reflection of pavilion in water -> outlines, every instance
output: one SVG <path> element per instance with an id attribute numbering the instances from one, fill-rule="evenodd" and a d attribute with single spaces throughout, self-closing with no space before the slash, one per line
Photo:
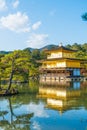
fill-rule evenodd
<path id="1" fill-rule="evenodd" d="M 56 82 L 52 83 L 52 82 L 50 83 L 49 81 L 47 82 L 48 81 L 42 83 L 41 81 L 41 84 L 39 88 L 39 92 L 38 97 L 45 98 L 47 99 L 47 103 L 46 107 L 59 110 L 61 112 L 62 112 L 66 110 L 76 108 L 84 106 L 82 105 L 84 104 L 80 101 L 83 101 L 84 95 L 87 94 L 87 81 L 86 83 L 84 82 L 85 83 L 75 82 L 60 82 L 54 83 Z M 56 85 L 53 85 L 54 84 Z"/>

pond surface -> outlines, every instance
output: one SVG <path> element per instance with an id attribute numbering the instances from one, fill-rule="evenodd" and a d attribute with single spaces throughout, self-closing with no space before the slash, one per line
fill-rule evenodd
<path id="1" fill-rule="evenodd" d="M 0 97 L 0 130 L 87 130 L 87 82 L 61 82 L 51 82 L 47 81 L 38 83 L 39 82 L 31 81 L 30 80 L 29 84 L 25 84 L 19 85 L 18 86 L 20 89 L 21 94 L 15 96 L 9 97 Z"/>

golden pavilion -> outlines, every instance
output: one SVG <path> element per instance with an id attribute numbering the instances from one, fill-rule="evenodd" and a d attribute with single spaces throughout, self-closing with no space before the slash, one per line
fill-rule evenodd
<path id="1" fill-rule="evenodd" d="M 81 64 L 81 60 L 76 58 L 75 57 L 76 50 L 72 50 L 65 47 L 60 44 L 57 48 L 50 50 L 46 50 L 47 55 L 47 59 L 42 62 L 42 68 L 41 66 L 40 70 L 42 73 L 41 77 L 51 79 L 62 79 L 74 77 L 80 77 L 82 76 L 81 69 L 83 68 Z"/>

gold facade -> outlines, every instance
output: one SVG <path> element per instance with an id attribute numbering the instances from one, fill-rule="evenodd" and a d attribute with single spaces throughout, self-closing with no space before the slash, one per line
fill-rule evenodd
<path id="1" fill-rule="evenodd" d="M 57 49 L 51 50 L 49 51 L 48 49 L 47 53 L 48 55 L 47 56 L 47 60 L 43 61 L 42 67 L 49 68 L 55 68 L 66 67 L 73 68 L 71 67 L 76 68 L 80 68 L 80 60 L 75 59 L 75 54 L 74 56 L 75 52 L 76 51 L 68 49 L 62 46 Z"/>
<path id="2" fill-rule="evenodd" d="M 84 67 L 85 60 L 82 60 L 75 58 L 75 53 L 77 52 L 75 50 L 67 49 L 67 48 L 63 46 L 59 46 L 58 48 L 50 50 L 46 50 L 47 55 L 47 59 L 42 62 L 42 66 L 41 66 L 40 70 L 42 73 L 43 75 L 45 72 L 46 76 L 45 77 L 49 78 L 49 75 L 51 79 L 54 77 L 56 77 L 56 80 L 57 78 L 60 79 L 60 77 L 71 77 L 69 78 L 74 77 L 81 77 L 85 75 L 87 75 L 86 67 Z M 44 77 L 44 75 L 41 76 Z"/>
<path id="3" fill-rule="evenodd" d="M 61 66 L 61 68 L 65 67 L 74 68 L 80 68 L 81 67 L 80 64 L 80 60 L 74 60 L 66 59 L 68 60 L 64 59 L 60 60 L 62 59 L 59 60 L 58 58 L 58 60 L 48 61 L 47 60 L 43 62 L 42 68 L 60 68 Z"/>

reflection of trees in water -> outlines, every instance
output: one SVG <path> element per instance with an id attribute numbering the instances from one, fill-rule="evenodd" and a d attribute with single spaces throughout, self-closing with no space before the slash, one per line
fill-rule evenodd
<path id="1" fill-rule="evenodd" d="M 39 81 L 37 80 L 29 80 L 29 82 L 27 83 L 13 83 L 12 86 L 13 88 L 17 88 L 19 90 L 20 94 L 27 94 L 25 93 L 31 94 L 29 93 L 34 94 L 36 94 L 38 92 L 39 86 L 38 88 L 39 84 Z"/>
<path id="2" fill-rule="evenodd" d="M 30 126 L 30 120 L 32 116 L 33 118 L 33 113 L 25 114 L 25 111 L 23 112 L 24 114 L 18 113 L 20 114 L 17 114 L 13 111 L 16 109 L 18 109 L 18 111 L 20 110 L 21 106 L 28 104 L 31 102 L 35 102 L 33 103 L 38 104 L 39 102 L 36 98 L 36 94 L 38 91 L 38 81 L 34 81 L 30 80 L 29 83 L 24 83 L 18 84 L 20 83 L 15 84 L 11 84 L 14 85 L 11 87 L 15 87 L 16 86 L 19 90 L 20 92 L 21 93 L 12 97 L 6 98 L 8 103 L 8 106 L 6 106 L 6 111 L 4 111 L 4 110 L 0 112 L 0 128 L 6 130 L 4 129 L 8 130 L 6 129 L 13 130 L 11 129 L 16 130 L 29 130 Z M 6 118 L 9 116 L 9 119 Z M 7 109 L 8 107 L 9 109 L 9 110 Z"/>
<path id="3" fill-rule="evenodd" d="M 8 101 L 9 111 L 1 111 L 0 114 L 0 118 L 2 118 L 0 121 L 0 128 L 4 130 L 10 129 L 8 130 L 29 130 L 30 128 L 30 120 L 32 116 L 33 118 L 33 113 L 26 114 L 24 113 L 20 115 L 19 115 L 15 113 L 14 112 L 13 110 L 11 98 L 8 98 Z M 5 117 L 8 113 L 10 117 L 10 121 L 5 118 Z M 17 106 L 20 107 L 20 106 L 21 105 Z"/>

